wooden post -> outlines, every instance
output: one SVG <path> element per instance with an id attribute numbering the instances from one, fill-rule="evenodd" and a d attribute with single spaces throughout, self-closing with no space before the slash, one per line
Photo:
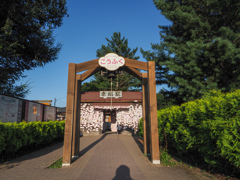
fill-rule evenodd
<path id="1" fill-rule="evenodd" d="M 150 131 L 151 137 L 151 160 L 153 164 L 160 164 L 159 144 L 158 129 L 157 109 L 156 87 L 155 72 L 155 62 L 153 61 L 149 61 L 148 64 L 148 79 L 149 97 L 149 107 L 150 123 L 151 129 L 150 127 L 151 133 Z"/>
<path id="2" fill-rule="evenodd" d="M 81 81 L 79 80 L 81 77 L 81 75 L 76 77 L 75 88 L 75 99 L 74 114 L 73 131 L 72 148 L 72 158 L 78 158 L 79 154 L 80 136 L 80 115 L 81 93 Z"/>
<path id="3" fill-rule="evenodd" d="M 146 126 L 147 122 L 146 121 L 148 112 L 147 111 L 148 102 L 146 101 L 147 95 L 147 73 L 142 73 L 142 98 L 143 114 L 143 140 L 144 150 L 144 154 L 146 155 L 148 154 L 147 149 L 148 149 L 147 144 L 148 140 L 147 139 L 147 134 L 150 132 L 147 132 L 147 130 Z"/>
<path id="4" fill-rule="evenodd" d="M 147 155 L 150 155 L 151 153 L 151 149 L 150 151 L 151 145 L 151 135 L 150 131 L 151 133 L 150 125 L 151 127 L 150 122 L 150 118 L 149 113 L 150 115 L 149 106 L 149 94 L 148 81 L 148 77 L 146 80 L 147 85 L 146 86 L 145 97 L 146 107 L 145 105 L 146 119 L 146 133 L 147 149 Z"/>
<path id="5" fill-rule="evenodd" d="M 71 164 L 72 156 L 72 134 L 73 126 L 74 102 L 75 88 L 76 70 L 76 64 L 74 63 L 69 63 L 68 75 L 68 79 L 67 98 L 66 111 L 65 130 L 64 137 L 63 156 L 63 161 L 62 166 L 68 166 Z"/>

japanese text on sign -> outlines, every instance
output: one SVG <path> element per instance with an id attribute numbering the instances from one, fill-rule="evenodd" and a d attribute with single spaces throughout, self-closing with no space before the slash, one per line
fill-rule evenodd
<path id="1" fill-rule="evenodd" d="M 106 98 L 110 97 L 117 98 L 122 97 L 122 91 L 100 91 L 100 97 L 102 98 Z"/>
<path id="2" fill-rule="evenodd" d="M 100 58 L 99 60 L 99 64 L 101 67 L 105 67 L 106 69 L 110 71 L 114 71 L 118 69 L 120 67 L 124 66 L 125 62 L 125 59 L 123 57 L 117 56 L 119 55 L 112 53 L 110 53 L 106 55 L 105 56 Z"/>

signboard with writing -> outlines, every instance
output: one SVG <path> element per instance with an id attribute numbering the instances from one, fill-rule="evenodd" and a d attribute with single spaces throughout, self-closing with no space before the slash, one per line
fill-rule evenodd
<path id="1" fill-rule="evenodd" d="M 0 96 L 0 122 L 5 122 L 3 123 L 10 122 L 16 122 L 18 121 L 19 109 L 19 99 L 9 97 L 1 95 Z"/>
<path id="2" fill-rule="evenodd" d="M 45 106 L 44 109 L 44 121 L 56 120 L 56 107 L 49 106 Z"/>
<path id="3" fill-rule="evenodd" d="M 100 58 L 98 62 L 100 66 L 105 68 L 110 71 L 114 71 L 118 69 L 120 67 L 124 66 L 125 62 L 125 59 L 123 57 L 119 56 L 118 55 L 113 53 L 110 53 L 106 55 L 105 56 Z"/>
<path id="4" fill-rule="evenodd" d="M 111 97 L 116 98 L 122 97 L 122 91 L 100 91 L 100 97 L 103 98 L 107 98 Z"/>
<path id="5" fill-rule="evenodd" d="M 111 131 L 113 132 L 117 132 L 117 124 L 115 123 L 113 124 L 112 122 L 111 127 Z"/>
<path id="6" fill-rule="evenodd" d="M 39 103 L 28 101 L 26 101 L 25 112 L 25 119 L 27 122 L 42 121 L 42 115 L 43 109 L 43 105 Z"/>

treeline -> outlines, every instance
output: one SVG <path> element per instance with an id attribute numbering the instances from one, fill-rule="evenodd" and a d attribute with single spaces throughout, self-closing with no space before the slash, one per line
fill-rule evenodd
<path id="1" fill-rule="evenodd" d="M 33 122 L 27 123 L 23 122 L 17 123 L 1 123 L 0 121 L 0 161 L 3 161 L 9 158 L 11 158 L 15 157 L 20 153 L 29 152 L 30 149 L 34 150 L 38 148 L 48 144 L 56 140 L 60 140 L 64 138 L 64 131 L 65 121 L 50 121 L 48 122 Z"/>
<path id="2" fill-rule="evenodd" d="M 178 0 L 153 0 L 156 6 L 165 17 L 170 21 L 169 25 L 160 25 L 160 38 L 161 40 L 159 44 L 152 44 L 152 50 L 145 50 L 141 49 L 142 54 L 147 60 L 156 62 L 156 76 L 157 84 L 164 85 L 165 88 L 158 94 L 159 102 L 158 100 L 159 109 L 173 105 L 179 105 L 182 103 L 200 98 L 206 93 L 213 89 L 225 92 L 229 92 L 240 88 L 240 37 L 239 25 L 240 23 L 240 14 L 238 13 L 240 8 L 240 1 L 232 0 L 225 1 L 205 0 L 190 0 L 186 1 Z"/>

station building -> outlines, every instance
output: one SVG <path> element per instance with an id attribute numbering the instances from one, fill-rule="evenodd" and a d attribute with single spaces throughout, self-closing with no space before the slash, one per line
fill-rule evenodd
<path id="1" fill-rule="evenodd" d="M 133 92 L 111 91 L 102 91 L 98 92 L 85 92 L 81 94 L 81 102 L 80 131 L 85 135 L 101 134 L 107 131 L 117 132 L 117 127 L 125 130 L 130 130 L 134 133 L 138 132 L 137 131 L 140 118 L 142 118 L 142 92 Z"/>

